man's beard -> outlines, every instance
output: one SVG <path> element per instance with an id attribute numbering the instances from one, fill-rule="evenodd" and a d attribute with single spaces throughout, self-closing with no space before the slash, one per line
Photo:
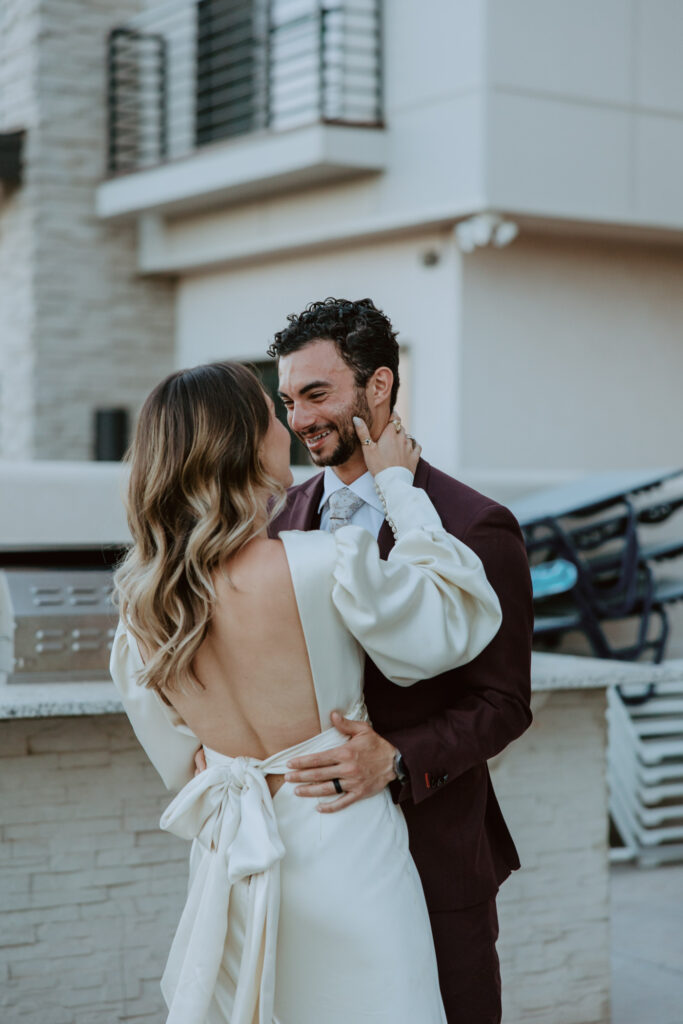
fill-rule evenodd
<path id="1" fill-rule="evenodd" d="M 310 457 L 316 465 L 321 467 L 341 465 L 348 461 L 359 447 L 360 443 L 353 421 L 353 417 L 357 416 L 363 419 L 370 431 L 373 421 L 372 414 L 368 405 L 364 390 L 358 389 L 353 406 L 336 422 L 328 425 L 333 427 L 337 431 L 338 441 L 332 453 L 328 455 L 319 455 L 314 452 L 308 452 Z M 312 436 L 326 428 L 318 426 L 313 430 L 307 433 Z"/>

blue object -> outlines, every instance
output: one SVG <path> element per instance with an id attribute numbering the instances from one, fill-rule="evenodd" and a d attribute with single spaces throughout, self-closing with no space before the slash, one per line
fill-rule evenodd
<path id="1" fill-rule="evenodd" d="M 565 594 L 571 591 L 577 583 L 578 577 L 577 566 L 565 559 L 557 559 L 550 562 L 546 562 L 530 568 L 533 594 L 534 599 L 541 599 L 560 594 Z"/>

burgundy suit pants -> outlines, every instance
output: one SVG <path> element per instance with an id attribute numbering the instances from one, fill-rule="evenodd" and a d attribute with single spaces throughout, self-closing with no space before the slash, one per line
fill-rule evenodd
<path id="1" fill-rule="evenodd" d="M 430 914 L 439 972 L 440 983 L 448 1024 L 501 1024 L 501 987 L 499 963 L 496 947 L 498 924 L 495 897 L 488 901 L 476 905 L 453 911 L 434 912 Z"/>

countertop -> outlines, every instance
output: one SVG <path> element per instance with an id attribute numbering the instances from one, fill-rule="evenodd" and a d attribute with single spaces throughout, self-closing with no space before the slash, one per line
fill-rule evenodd
<path id="1" fill-rule="evenodd" d="M 658 666 L 647 664 L 637 664 L 558 654 L 534 653 L 532 661 L 532 690 L 538 693 L 551 691 L 604 688 L 619 684 L 646 685 L 651 682 L 679 681 L 683 676 L 683 660 L 670 660 Z M 122 705 L 112 682 L 79 682 L 72 683 L 0 685 L 0 719 L 80 716 L 122 713 Z"/>

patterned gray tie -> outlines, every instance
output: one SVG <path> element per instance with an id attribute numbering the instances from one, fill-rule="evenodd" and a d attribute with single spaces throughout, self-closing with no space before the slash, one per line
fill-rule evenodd
<path id="1" fill-rule="evenodd" d="M 340 528 L 349 524 L 354 513 L 366 502 L 347 487 L 343 487 L 331 493 L 328 500 L 329 514 L 329 532 L 333 533 Z"/>

